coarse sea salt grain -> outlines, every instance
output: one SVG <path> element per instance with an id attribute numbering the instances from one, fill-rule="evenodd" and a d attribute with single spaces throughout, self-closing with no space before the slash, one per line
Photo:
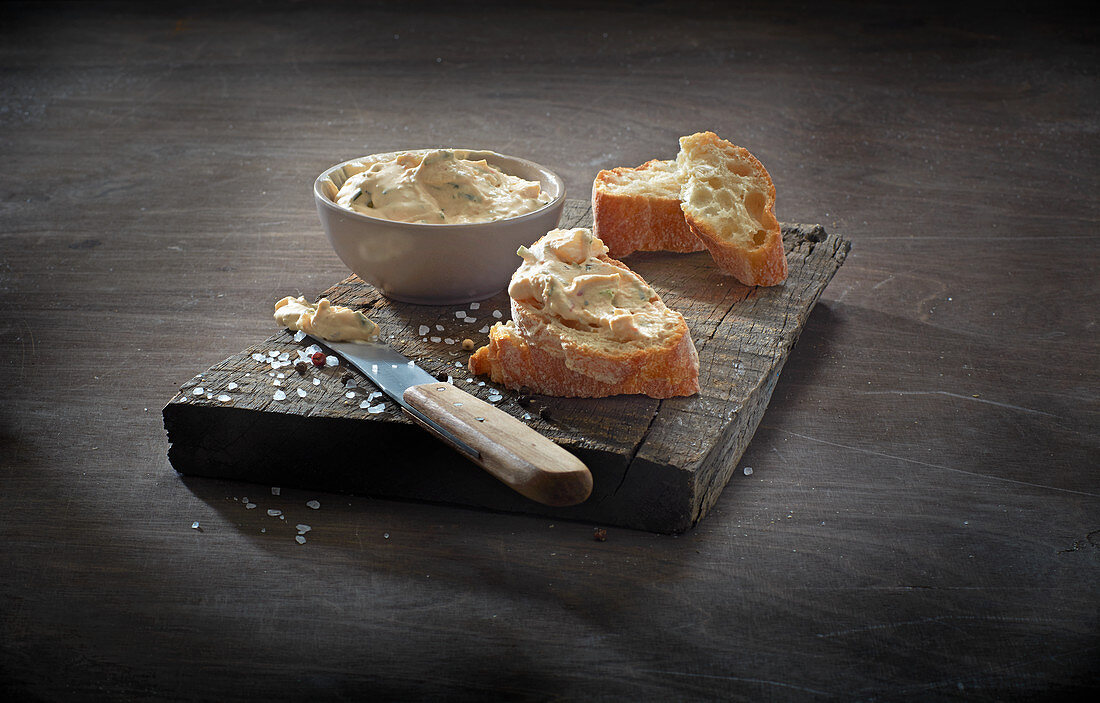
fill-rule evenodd
<path id="1" fill-rule="evenodd" d="M 296 524 L 296 528 L 300 534 L 304 534 L 308 532 L 312 529 L 310 525 L 306 524 Z"/>
<path id="2" fill-rule="evenodd" d="M 281 495 L 281 487 L 280 487 L 275 486 L 271 487 L 271 494 L 277 496 Z"/>
<path id="3" fill-rule="evenodd" d="M 434 328 L 438 331 L 444 331 L 444 326 L 440 324 L 436 324 Z"/>
<path id="4" fill-rule="evenodd" d="M 298 535 L 295 537 L 295 541 L 300 544 L 305 544 L 306 542 L 306 538 L 302 535 Z"/>
<path id="5" fill-rule="evenodd" d="M 443 340 L 444 343 L 449 345 L 454 344 L 455 340 L 451 338 L 448 337 Z"/>
<path id="6" fill-rule="evenodd" d="M 232 398 L 230 395 L 222 393 L 217 398 L 217 400 L 221 402 L 227 402 L 231 400 Z"/>
<path id="7" fill-rule="evenodd" d="M 302 398 L 304 398 L 308 395 L 304 389 L 298 388 L 296 391 L 297 395 Z"/>
<path id="8" fill-rule="evenodd" d="M 428 339 L 433 343 L 438 343 L 441 341 L 441 337 L 437 336 L 432 336 Z"/>
<path id="9" fill-rule="evenodd" d="M 191 526 L 192 529 L 199 530 L 201 531 L 200 525 L 199 521 L 194 521 Z"/>
<path id="10" fill-rule="evenodd" d="M 307 507 L 316 510 L 320 508 L 320 502 L 316 500 L 311 500 L 306 503 Z"/>
<path id="11" fill-rule="evenodd" d="M 356 393 L 353 391 L 349 391 L 345 393 L 345 397 L 349 399 L 352 399 L 356 397 Z"/>
<path id="12" fill-rule="evenodd" d="M 319 386 L 320 384 L 320 379 L 316 378 L 312 379 L 313 386 Z"/>
<path id="13" fill-rule="evenodd" d="M 467 314 L 465 310 L 459 310 L 455 312 L 455 317 L 459 319 L 463 319 L 465 318 Z"/>
<path id="14" fill-rule="evenodd" d="M 193 389 L 192 394 L 196 396 L 202 395 L 205 391 L 205 389 L 204 388 L 200 386 Z"/>
<path id="15" fill-rule="evenodd" d="M 470 317 L 466 317 L 464 321 L 468 324 L 472 324 L 476 323 L 477 319 L 478 318 Z"/>
<path id="16" fill-rule="evenodd" d="M 489 325 L 485 325 L 478 331 L 483 334 L 487 333 L 491 330 L 490 329 Z"/>
<path id="17" fill-rule="evenodd" d="M 282 382 L 279 380 L 274 380 L 273 383 L 273 385 L 277 387 L 282 385 Z"/>
<path id="18" fill-rule="evenodd" d="M 277 509 L 268 509 L 267 512 L 268 515 L 274 517 L 280 516 L 282 515 L 282 511 Z"/>
<path id="19" fill-rule="evenodd" d="M 245 505 L 246 509 L 253 509 L 257 507 L 258 506 L 254 503 L 250 502 L 246 502 Z"/>
<path id="20" fill-rule="evenodd" d="M 326 358 L 325 365 L 328 367 L 334 367 L 339 365 L 339 360 L 337 356 L 333 355 L 328 355 Z"/>
<path id="21" fill-rule="evenodd" d="M 239 387 L 237 383 L 235 382 L 231 382 L 226 385 L 227 390 L 234 390 L 238 388 Z"/>
<path id="22" fill-rule="evenodd" d="M 294 335 L 293 339 L 296 343 L 304 340 L 307 335 L 304 331 L 298 330 Z"/>
<path id="23" fill-rule="evenodd" d="M 753 471 L 753 467 L 749 467 L 745 466 L 743 470 L 744 475 L 749 476 L 747 475 L 752 475 Z"/>
<path id="24" fill-rule="evenodd" d="M 279 352 L 276 350 L 271 350 L 266 354 L 270 357 L 274 358 L 278 356 Z"/>
<path id="25" fill-rule="evenodd" d="M 354 388 L 358 386 L 357 380 L 353 378 L 347 380 L 344 384 L 345 388 Z"/>
<path id="26" fill-rule="evenodd" d="M 372 414 L 377 414 L 382 412 L 385 410 L 385 406 L 384 402 L 379 404 L 375 405 L 368 408 L 368 412 Z"/>
<path id="27" fill-rule="evenodd" d="M 259 353 L 252 353 L 251 358 L 259 362 L 265 362 L 266 358 L 263 354 Z"/>
<path id="28" fill-rule="evenodd" d="M 500 319 L 502 318 L 502 314 L 500 310 L 494 310 L 492 314 L 494 318 Z"/>
<path id="29" fill-rule="evenodd" d="M 362 400 L 359 404 L 360 409 L 365 409 L 369 407 L 370 403 L 370 400 Z"/>
<path id="30" fill-rule="evenodd" d="M 377 398 L 382 396 L 384 394 L 380 391 L 374 391 L 369 394 L 367 398 L 368 401 L 372 401 Z"/>
<path id="31" fill-rule="evenodd" d="M 272 398 L 277 401 L 281 401 L 285 400 L 287 396 L 284 391 L 280 390 L 276 390 Z"/>
<path id="32" fill-rule="evenodd" d="M 421 337 L 425 335 L 431 330 L 427 325 L 420 325 L 418 329 L 418 333 Z"/>
<path id="33" fill-rule="evenodd" d="M 305 349 L 306 354 L 309 355 L 322 351 L 320 347 L 315 344 L 313 344 Z"/>
<path id="34" fill-rule="evenodd" d="M 281 361 L 286 361 L 289 359 L 290 353 L 288 352 L 283 352 L 278 356 L 278 360 Z"/>

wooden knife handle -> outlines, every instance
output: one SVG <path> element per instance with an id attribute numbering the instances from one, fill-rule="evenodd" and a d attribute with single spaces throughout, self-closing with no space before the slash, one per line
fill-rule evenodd
<path id="1" fill-rule="evenodd" d="M 586 465 L 572 454 L 509 414 L 471 395 L 449 383 L 435 382 L 409 387 L 403 393 L 405 402 L 479 452 L 481 457 L 473 460 L 489 473 L 526 497 L 549 506 L 566 506 L 579 504 L 589 497 L 592 487 L 592 476 Z M 410 414 L 412 418 L 432 431 L 414 415 Z"/>

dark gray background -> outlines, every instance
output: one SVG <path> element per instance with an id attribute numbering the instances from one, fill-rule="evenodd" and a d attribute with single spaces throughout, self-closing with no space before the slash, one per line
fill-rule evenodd
<path id="1" fill-rule="evenodd" d="M 1097 207 L 1097 27 L 1063 5 L 1013 4 L 994 13 L 948 5 L 896 8 L 890 3 L 712 5 L 650 3 L 578 6 L 246 2 L 152 10 L 139 5 L 4 4 L 0 24 L 0 656 L 0 688 L 24 699 L 236 699 L 901 700 L 1057 698 L 1097 687 L 1100 517 L 1098 480 Z M 429 505 L 179 478 L 169 466 L 159 410 L 185 379 L 270 333 L 271 302 L 286 294 L 315 295 L 347 274 L 323 238 L 309 192 L 314 176 L 332 163 L 371 152 L 440 144 L 494 149 L 540 161 L 564 176 L 571 197 L 585 198 L 598 169 L 674 156 L 679 135 L 709 128 L 756 153 L 775 180 L 780 220 L 821 224 L 853 241 L 852 255 L 828 288 L 792 355 L 743 465 L 709 517 L 678 538 L 616 529 L 596 543 L 590 525 Z M 312 525 L 306 545 L 294 542 L 298 522 Z"/>

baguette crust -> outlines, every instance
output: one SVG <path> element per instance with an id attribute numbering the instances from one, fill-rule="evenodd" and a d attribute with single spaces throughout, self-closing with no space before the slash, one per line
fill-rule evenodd
<path id="1" fill-rule="evenodd" d="M 681 150 L 677 159 L 684 175 L 681 196 L 683 213 L 691 230 L 705 245 L 720 268 L 744 284 L 768 286 L 783 283 L 789 271 L 779 223 L 774 213 L 775 187 L 766 169 L 748 150 L 721 139 L 711 131 L 680 138 Z"/>
<path id="2" fill-rule="evenodd" d="M 651 291 L 652 298 L 646 302 L 656 330 L 653 335 L 622 341 L 602 330 L 554 316 L 538 299 L 511 299 L 512 321 L 496 324 L 490 330 L 490 344 L 477 350 L 469 359 L 469 370 L 476 375 L 488 374 L 493 381 L 512 389 L 527 388 L 539 394 L 570 397 L 603 397 L 621 394 L 642 394 L 657 398 L 691 395 L 698 392 L 698 356 L 683 316 L 669 308 Z M 587 261 L 597 260 L 631 276 L 636 276 L 627 266 L 603 254 Z M 513 283 L 520 275 L 522 267 L 513 278 Z M 514 283 L 509 292 L 517 289 Z"/>
<path id="3" fill-rule="evenodd" d="M 619 258 L 637 251 L 669 251 L 685 253 L 705 250 L 705 245 L 689 228 L 681 207 L 675 161 L 665 161 L 653 159 L 636 168 L 620 167 L 600 171 L 594 179 L 592 197 L 593 219 L 593 232 L 608 247 L 610 257 Z"/>
<path id="4" fill-rule="evenodd" d="M 622 394 L 643 394 L 656 399 L 692 395 L 699 391 L 697 353 L 686 330 L 670 345 L 657 352 L 627 354 L 618 359 L 598 354 L 589 356 L 583 348 L 577 348 L 551 331 L 543 329 L 536 336 L 537 344 L 521 335 L 514 322 L 498 323 L 490 329 L 490 344 L 477 350 L 470 358 L 469 367 L 474 375 L 489 375 L 492 381 L 514 390 L 526 387 L 536 393 L 550 396 L 599 398 Z M 605 374 L 609 367 L 617 367 L 616 373 L 610 376 Z"/>

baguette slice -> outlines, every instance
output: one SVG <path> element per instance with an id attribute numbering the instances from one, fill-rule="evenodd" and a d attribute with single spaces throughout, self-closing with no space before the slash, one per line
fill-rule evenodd
<path id="1" fill-rule="evenodd" d="M 681 183 L 678 176 L 676 161 L 653 159 L 636 168 L 620 167 L 600 171 L 594 179 L 592 197 L 593 219 L 593 233 L 608 247 L 610 257 L 621 258 L 638 250 L 651 251 L 694 252 L 705 250 L 704 243 L 690 230 L 681 207 L 680 195 Z"/>
<path id="2" fill-rule="evenodd" d="M 779 284 L 786 279 L 788 270 L 779 222 L 774 214 L 775 187 L 766 169 L 749 151 L 721 139 L 710 131 L 681 137 L 677 161 L 681 176 L 681 206 L 689 227 L 707 247 L 718 266 L 744 284 L 767 286 Z"/>
<path id="3" fill-rule="evenodd" d="M 654 290 L 624 264 L 608 257 L 606 246 L 587 229 L 551 230 L 528 249 L 519 249 L 524 262 L 513 276 L 509 288 L 513 320 L 490 328 L 490 343 L 474 352 L 468 366 L 474 375 L 488 374 L 493 381 L 514 389 L 525 387 L 538 394 L 573 397 L 603 397 L 620 394 L 644 394 L 657 399 L 698 393 L 698 356 L 682 315 L 666 307 Z"/>

